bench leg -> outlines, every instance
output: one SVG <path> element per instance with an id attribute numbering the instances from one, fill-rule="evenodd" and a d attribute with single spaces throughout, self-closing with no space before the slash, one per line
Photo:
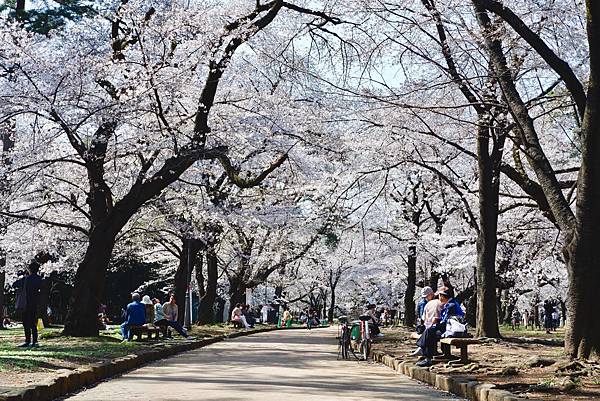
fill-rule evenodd
<path id="1" fill-rule="evenodd" d="M 441 343 L 441 348 L 443 353 L 445 357 L 450 357 L 451 355 L 451 348 L 449 344 Z"/>
<path id="2" fill-rule="evenodd" d="M 468 362 L 468 358 L 467 345 L 462 345 L 464 346 L 460 346 L 461 360 L 461 362 L 465 364 Z"/>

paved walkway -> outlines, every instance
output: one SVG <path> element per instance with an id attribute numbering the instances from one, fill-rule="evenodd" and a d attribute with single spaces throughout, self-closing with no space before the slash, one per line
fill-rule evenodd
<path id="1" fill-rule="evenodd" d="M 176 400 L 235 401 L 241 400 L 278 401 L 327 401 L 442 400 L 449 401 L 457 399 L 398 374 L 386 367 L 377 364 L 354 361 L 338 361 L 335 329 L 319 329 L 311 331 L 293 330 L 263 333 L 222 342 L 153 363 L 112 380 L 101 383 L 95 387 L 79 393 L 67 400 L 113 400 L 117 401 Z"/>

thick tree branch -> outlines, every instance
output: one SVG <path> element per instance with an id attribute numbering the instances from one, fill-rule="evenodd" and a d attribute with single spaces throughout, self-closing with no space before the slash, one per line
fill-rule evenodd
<path id="1" fill-rule="evenodd" d="M 583 117 L 586 105 L 586 94 L 583 86 L 567 62 L 563 60 L 543 41 L 541 37 L 530 29 L 519 16 L 516 15 L 510 8 L 495 0 L 473 0 L 479 5 L 501 17 L 507 23 L 534 49 L 561 78 L 570 92 L 576 104 L 580 117 Z"/>

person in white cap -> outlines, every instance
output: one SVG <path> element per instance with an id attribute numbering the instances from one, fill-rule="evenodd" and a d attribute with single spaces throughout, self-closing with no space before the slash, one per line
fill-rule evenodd
<path id="1" fill-rule="evenodd" d="M 421 294 L 426 293 L 426 297 L 427 301 L 424 307 L 421 317 L 424 327 L 424 333 L 439 321 L 443 305 L 441 303 L 439 299 L 435 298 L 435 294 L 436 295 L 430 287 L 425 287 Z M 423 356 L 423 349 L 420 345 L 410 356 Z"/>
<path id="2" fill-rule="evenodd" d="M 145 309 L 145 318 L 146 316 L 145 323 L 148 324 L 153 324 L 155 319 L 155 311 L 153 303 L 149 295 L 144 295 L 141 302 L 144 305 Z"/>
<path id="3" fill-rule="evenodd" d="M 426 285 L 421 291 L 421 298 L 418 304 L 417 309 L 417 314 L 418 324 L 424 324 L 424 317 L 423 317 L 425 309 L 426 304 L 434 298 L 434 292 L 432 288 Z"/>

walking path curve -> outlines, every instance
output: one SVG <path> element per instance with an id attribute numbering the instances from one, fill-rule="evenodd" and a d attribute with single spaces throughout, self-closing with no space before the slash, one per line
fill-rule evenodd
<path id="1" fill-rule="evenodd" d="M 311 330 L 288 330 L 263 333 L 220 342 L 150 364 L 81 392 L 67 399 L 72 401 L 109 400 L 127 401 L 156 400 L 180 401 L 185 400 L 224 401 L 366 401 L 401 400 L 454 401 L 458 399 L 412 380 L 378 364 L 353 361 L 338 361 L 334 328 Z"/>

